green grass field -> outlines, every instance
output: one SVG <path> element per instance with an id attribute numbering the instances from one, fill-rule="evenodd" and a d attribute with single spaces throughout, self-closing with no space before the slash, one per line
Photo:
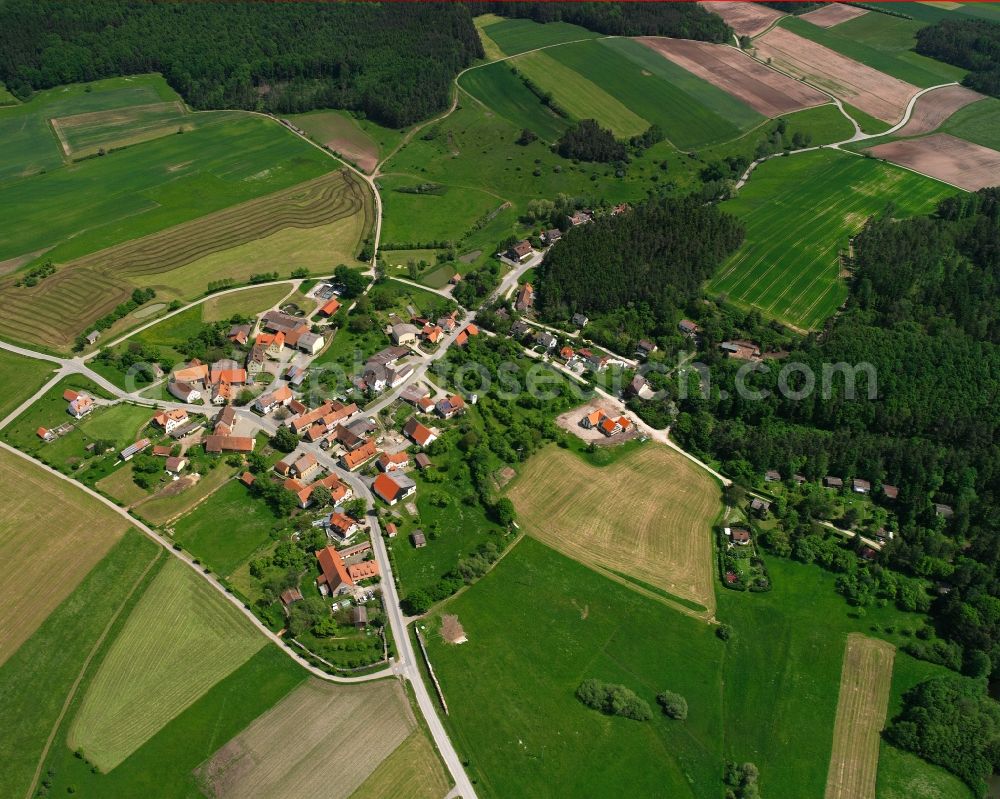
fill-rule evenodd
<path id="1" fill-rule="evenodd" d="M 444 186 L 441 193 L 416 193 L 402 192 L 397 189 L 417 186 L 426 181 L 407 175 L 390 174 L 378 179 L 382 192 L 384 218 L 382 236 L 385 242 L 401 244 L 418 244 L 445 240 L 456 241 L 479 219 L 502 203 L 501 199 L 481 190 L 453 185 Z"/>
<path id="2" fill-rule="evenodd" d="M 195 117 L 189 114 L 182 102 L 178 101 L 152 103 L 58 117 L 49 121 L 59 141 L 65 155 L 74 160 L 78 160 L 164 136 L 192 130 L 205 116 Z"/>
<path id="3" fill-rule="evenodd" d="M 769 160 L 757 168 L 737 198 L 723 203 L 723 209 L 741 218 L 747 226 L 746 242 L 709 283 L 708 290 L 742 306 L 758 308 L 767 315 L 805 329 L 815 329 L 842 304 L 848 290 L 840 275 L 839 251 L 847 247 L 849 236 L 859 231 L 868 217 L 881 211 L 892 201 L 902 215 L 929 212 L 939 200 L 955 191 L 946 185 L 877 161 L 828 151 L 818 151 Z"/>
<path id="4" fill-rule="evenodd" d="M 0 668 L 0 726 L 5 732 L 0 738 L 0 754 L 5 766 L 0 772 L 0 796 L 23 797 L 27 792 L 44 746 L 74 681 L 105 628 L 120 609 L 139 578 L 161 550 L 158 546 L 135 530 L 127 533 L 18 650 Z M 65 748 L 61 739 L 56 742 L 54 752 Z"/>
<path id="5" fill-rule="evenodd" d="M 584 39 L 597 38 L 600 34 L 588 30 L 568 23 L 558 22 L 542 24 L 526 19 L 507 19 L 483 26 L 483 32 L 507 55 L 513 55 L 551 45 Z"/>
<path id="6" fill-rule="evenodd" d="M 828 29 L 824 29 L 793 16 L 786 17 L 778 24 L 797 34 L 887 74 L 922 88 L 954 81 L 961 81 L 967 71 L 912 52 L 915 41 L 915 32 L 925 25 L 915 20 L 909 20 L 878 13 L 868 13 Z"/>
<path id="7" fill-rule="evenodd" d="M 287 118 L 295 125 L 305 131 L 312 139 L 345 157 L 364 171 L 371 172 L 378 158 L 383 157 L 397 145 L 402 137 L 399 131 L 383 127 L 365 119 L 357 119 L 345 111 L 322 110 L 292 115 Z"/>
<path id="8" fill-rule="evenodd" d="M 197 799 L 204 796 L 193 771 L 223 744 L 300 685 L 307 673 L 277 647 L 267 645 L 207 691 L 194 703 L 166 724 L 141 747 L 108 774 L 93 772 L 85 762 L 74 757 L 70 748 L 62 743 L 55 748 L 47 766 L 55 771 L 52 795 L 66 795 L 71 787 L 80 796 L 116 799 L 123 797 L 147 797 L 151 799 Z"/>
<path id="9" fill-rule="evenodd" d="M 265 638 L 186 565 L 173 558 L 167 562 L 139 601 L 96 672 L 69 730 L 68 743 L 71 749 L 82 748 L 88 759 L 106 772 L 114 768 L 223 678 L 243 664 L 265 644 Z"/>
<path id="10" fill-rule="evenodd" d="M 985 98 L 962 108 L 945 121 L 941 127 L 941 131 L 980 145 L 1000 150 L 1000 100 L 993 98 Z"/>
<path id="11" fill-rule="evenodd" d="M 13 105 L 0 109 L 0 139 L 6 144 L 0 156 L 0 187 L 23 177 L 61 166 L 64 160 L 62 148 L 49 122 L 53 118 L 125 108 L 141 105 L 178 101 L 179 97 L 160 75 L 149 74 L 103 80 L 90 83 L 58 87 L 36 93 L 27 103 Z"/>
<path id="12" fill-rule="evenodd" d="M 174 539 L 220 575 L 228 575 L 259 548 L 270 540 L 269 533 L 279 520 L 262 501 L 251 498 L 246 486 L 236 480 L 230 480 L 190 512 L 174 523 Z"/>
<path id="13" fill-rule="evenodd" d="M 485 105 L 489 110 L 502 116 L 512 124 L 530 129 L 547 142 L 555 142 L 569 125 L 569 121 L 557 115 L 542 104 L 538 97 L 525 87 L 524 83 L 512 72 L 509 63 L 495 63 L 466 72 L 459 80 L 460 87 Z"/>
<path id="14" fill-rule="evenodd" d="M 42 386 L 53 374 L 53 364 L 20 356 L 0 349 L 0 383 L 8 388 L 0 398 L 0 421 Z"/>
<path id="15" fill-rule="evenodd" d="M 725 645 L 714 637 L 713 628 L 634 593 L 526 538 L 488 575 L 437 612 L 457 614 L 469 641 L 459 646 L 447 645 L 437 634 L 437 614 L 431 617 L 428 633 L 430 655 L 452 713 L 446 720 L 460 756 L 467 759 L 481 796 L 606 795 L 625 783 L 634 794 L 697 798 L 719 795 L 723 760 L 756 763 L 767 797 L 823 796 L 831 748 L 843 653 L 848 632 L 894 626 L 893 644 L 907 640 L 899 631 L 917 627 L 921 617 L 887 608 L 873 609 L 861 620 L 834 590 L 835 576 L 815 567 L 775 558 L 767 560 L 775 590 L 757 595 L 718 590 L 718 618 L 733 627 L 733 637 Z M 580 705 L 572 692 L 588 676 L 625 684 L 654 706 L 654 720 L 643 723 L 604 717 Z M 657 713 L 654 694 L 667 688 L 683 694 L 691 709 L 686 723 L 666 721 Z"/>

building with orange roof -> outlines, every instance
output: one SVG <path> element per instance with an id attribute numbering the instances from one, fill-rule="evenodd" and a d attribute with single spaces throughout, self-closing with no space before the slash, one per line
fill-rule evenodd
<path id="1" fill-rule="evenodd" d="M 317 585 L 322 594 L 332 596 L 342 592 L 355 584 L 348 572 L 339 553 L 333 547 L 329 546 L 315 553 L 322 573 L 317 579 Z"/>
<path id="2" fill-rule="evenodd" d="M 189 418 L 187 411 L 183 409 L 177 408 L 178 409 L 162 410 L 155 414 L 152 418 L 152 422 L 161 428 L 168 434 L 172 433 L 175 429 L 188 422 Z"/>
<path id="3" fill-rule="evenodd" d="M 400 471 L 391 473 L 380 473 L 372 483 L 372 491 L 390 506 L 414 494 L 416 489 L 416 483 Z"/>
<path id="4" fill-rule="evenodd" d="M 214 454 L 218 454 L 224 452 L 234 452 L 247 453 L 253 451 L 255 443 L 255 439 L 251 437 L 216 435 L 205 436 L 203 440 L 206 452 Z"/>
<path id="5" fill-rule="evenodd" d="M 573 358 L 575 354 L 573 349 L 568 346 L 564 346 L 559 353 L 561 358 L 567 361 Z"/>
<path id="6" fill-rule="evenodd" d="M 93 411 L 94 407 L 94 400 L 88 395 L 83 393 L 73 392 L 66 392 L 74 394 L 73 398 L 69 402 L 67 408 L 67 412 L 76 419 L 81 419 Z"/>
<path id="7" fill-rule="evenodd" d="M 311 504 L 311 498 L 314 487 L 305 485 L 295 478 L 287 478 L 282 485 L 284 489 L 291 492 L 296 495 L 298 506 L 303 509 L 307 507 Z"/>
<path id="8" fill-rule="evenodd" d="M 68 402 L 72 402 L 78 397 L 78 393 L 74 390 L 70 389 L 66 389 L 63 394 L 63 399 Z"/>
<path id="9" fill-rule="evenodd" d="M 314 482 L 313 486 L 322 486 L 330 492 L 332 503 L 336 505 L 349 499 L 353 496 L 352 490 L 346 485 L 334 474 L 330 474 Z"/>
<path id="10" fill-rule="evenodd" d="M 247 486 L 251 486 L 255 483 L 256 479 L 255 475 L 248 471 L 244 471 L 240 477 L 240 481 Z"/>
<path id="11" fill-rule="evenodd" d="M 351 452 L 346 452 L 341 458 L 341 466 L 351 472 L 356 469 L 376 455 L 376 445 L 374 440 L 368 440 L 357 449 Z"/>
<path id="12" fill-rule="evenodd" d="M 379 469 L 384 472 L 393 471 L 404 468 L 409 465 L 409 457 L 406 452 L 400 452 L 391 455 L 383 452 L 379 457 L 376 463 Z"/>
<path id="13" fill-rule="evenodd" d="M 188 384 L 200 383 L 204 384 L 208 380 L 209 372 L 209 367 L 196 359 L 193 359 L 188 366 L 174 370 L 172 377 L 173 382 L 190 383 Z"/>
<path id="14" fill-rule="evenodd" d="M 581 420 L 580 425 L 586 429 L 591 429 L 599 426 L 606 417 L 607 419 L 607 415 L 603 409 L 596 409 L 584 416 Z"/>
<path id="15" fill-rule="evenodd" d="M 353 519 L 345 514 L 334 511 L 330 513 L 325 521 L 325 525 L 331 533 L 342 540 L 346 540 L 352 536 L 359 528 L 358 523 Z"/>
<path id="16" fill-rule="evenodd" d="M 324 304 L 319 310 L 319 314 L 325 317 L 330 317 L 336 314 L 342 305 L 339 300 L 335 298 L 332 298 Z"/>
<path id="17" fill-rule="evenodd" d="M 358 583 L 364 580 L 376 577 L 380 574 L 377 561 L 373 560 L 367 560 L 347 566 L 347 573 L 354 583 Z"/>
<path id="18" fill-rule="evenodd" d="M 281 386 L 273 391 L 263 394 L 256 399 L 254 403 L 254 408 L 261 413 L 266 415 L 279 406 L 285 406 L 289 405 L 293 398 L 292 390 L 286 386 Z"/>
<path id="19" fill-rule="evenodd" d="M 611 436 L 621 432 L 621 427 L 616 420 L 606 416 L 600 423 L 599 428 L 602 433 L 607 436 Z"/>
<path id="20" fill-rule="evenodd" d="M 52 431 L 48 429 L 43 427 L 39 427 L 36 431 L 36 435 L 44 441 L 48 442 L 53 440 L 56 438 L 56 434 Z"/>
<path id="21" fill-rule="evenodd" d="M 415 417 L 411 416 L 404 425 L 403 433 L 415 443 L 419 446 L 423 447 L 427 446 L 437 439 L 437 434 L 432 430 L 419 422 Z"/>
<path id="22" fill-rule="evenodd" d="M 515 310 L 523 313 L 533 306 L 533 289 L 530 283 L 525 283 L 519 290 L 515 302 Z"/>

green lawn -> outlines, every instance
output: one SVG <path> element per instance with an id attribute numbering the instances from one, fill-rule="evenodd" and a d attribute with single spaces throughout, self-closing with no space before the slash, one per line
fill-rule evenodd
<path id="1" fill-rule="evenodd" d="M 811 137 L 810 143 L 815 146 L 841 141 L 851 138 L 854 133 L 853 127 L 841 112 L 832 103 L 787 114 L 783 118 L 788 124 L 788 137 L 789 141 L 797 131 L 807 134 Z"/>
<path id="2" fill-rule="evenodd" d="M 121 797 L 145 797 L 149 799 L 200 799 L 204 796 L 192 772 L 231 738 L 300 685 L 307 673 L 275 646 L 266 645 L 242 665 L 208 690 L 194 703 L 166 724 L 141 747 L 108 774 L 95 773 L 61 741 L 54 748 L 46 767 L 56 771 L 51 796 L 66 796 L 72 787 L 79 796 L 113 799 Z"/>
<path id="3" fill-rule="evenodd" d="M 861 620 L 834 590 L 835 575 L 777 557 L 767 560 L 775 588 L 768 594 L 745 594 L 718 589 L 718 618 L 733 627 L 733 637 L 724 645 L 707 626 L 605 579 L 529 539 L 523 539 L 491 573 L 438 611 L 457 615 L 469 639 L 460 646 L 446 645 L 438 635 L 436 615 L 429 620 L 429 656 L 442 683 L 451 714 L 445 721 L 483 796 L 609 795 L 627 783 L 630 794 L 696 798 L 721 795 L 721 767 L 725 758 L 757 764 L 766 797 L 823 796 L 832 741 L 843 652 L 848 632 L 895 627 L 891 640 L 898 645 L 920 624 L 920 616 L 875 607 Z M 654 706 L 655 693 L 669 688 L 687 697 L 691 712 L 686 723 L 671 722 L 658 715 L 648 723 L 606 718 L 578 704 L 572 692 L 588 676 L 625 684 Z"/>
<path id="4" fill-rule="evenodd" d="M 54 246 L 47 256 L 61 263 L 108 246 L 140 237 L 223 208 L 308 180 L 335 169 L 337 163 L 272 121 L 238 113 L 212 112 L 191 132 L 166 137 L 59 168 L 50 163 L 46 173 L 0 183 L 0 212 L 7 222 L 0 231 L 0 260 Z M 0 110 L 0 131 L 7 114 L 18 114 L 14 122 L 21 126 L 38 117 L 27 112 L 38 99 L 21 106 Z"/>
<path id="5" fill-rule="evenodd" d="M 482 217 L 500 205 L 503 200 L 480 189 L 448 184 L 429 193 L 414 193 L 400 190 L 419 186 L 427 181 L 407 175 L 390 174 L 379 178 L 383 203 L 383 240 L 394 244 L 419 245 L 442 241 L 457 241 Z"/>
<path id="6" fill-rule="evenodd" d="M 959 110 L 943 123 L 939 132 L 944 132 L 980 145 L 994 149 L 1000 149 L 1000 100 L 993 98 L 984 98 Z"/>
<path id="7" fill-rule="evenodd" d="M 926 213 L 954 190 L 940 183 L 878 161 L 825 150 L 771 159 L 757 168 L 737 198 L 723 203 L 722 208 L 744 220 L 747 230 L 745 244 L 726 262 L 708 285 L 709 291 L 743 306 L 757 307 L 767 315 L 806 329 L 815 329 L 841 305 L 848 291 L 840 276 L 839 251 L 847 246 L 849 236 L 859 231 L 869 216 L 883 210 L 889 202 L 895 203 L 900 214 Z"/>
<path id="8" fill-rule="evenodd" d="M 236 480 L 230 480 L 190 512 L 174 523 L 174 539 L 220 575 L 228 575 L 254 552 L 269 540 L 269 533 L 279 520 L 265 503 L 250 497 L 247 487 Z"/>
<path id="9" fill-rule="evenodd" d="M 218 682 L 237 669 L 265 645 L 266 639 L 237 611 L 185 563 L 173 558 L 166 562 L 129 616 L 91 680 L 68 732 L 67 743 L 73 749 L 82 748 L 88 759 L 106 772 L 116 767 Z"/>
<path id="10" fill-rule="evenodd" d="M 0 668 L 0 726 L 5 732 L 0 738 L 0 756 L 6 766 L 0 772 L 0 796 L 23 797 L 27 791 L 44 746 L 71 687 L 102 632 L 122 606 L 139 577 L 161 550 L 155 543 L 133 529 L 127 533 L 68 597 Z M 62 739 L 58 739 L 53 749 L 55 755 L 66 751 Z"/>
<path id="11" fill-rule="evenodd" d="M 0 421 L 10 413 L 23 401 L 44 385 L 47 380 L 53 374 L 54 364 L 17 355 L 0 349 L 0 383 L 7 388 L 0 397 Z"/>
<path id="12" fill-rule="evenodd" d="M 484 33 L 508 56 L 547 46 L 582 39 L 597 38 L 600 34 L 588 30 L 568 23 L 558 22 L 542 24 L 526 19 L 510 19 L 483 26 Z"/>
<path id="13" fill-rule="evenodd" d="M 510 63 L 495 63 L 487 66 L 471 70 L 461 77 L 459 85 L 492 111 L 502 116 L 513 125 L 530 129 L 548 143 L 556 141 L 570 123 L 546 107 L 511 70 Z"/>
<path id="14" fill-rule="evenodd" d="M 954 81 L 961 81 L 967 71 L 912 52 L 915 41 L 915 32 L 925 25 L 915 20 L 907 20 L 875 12 L 866 14 L 828 29 L 824 29 L 793 16 L 785 17 L 779 24 L 798 35 L 815 42 L 887 74 L 922 88 Z"/>

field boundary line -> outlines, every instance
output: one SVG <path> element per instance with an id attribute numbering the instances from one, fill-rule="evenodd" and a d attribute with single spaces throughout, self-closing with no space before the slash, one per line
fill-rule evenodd
<path id="1" fill-rule="evenodd" d="M 52 728 L 39 759 L 33 778 L 24 799 L 30 799 L 34 794 L 43 768 L 52 744 L 59 730 L 79 687 L 87 672 L 92 661 L 99 651 L 108 635 L 153 566 L 159 562 L 163 554 L 163 550 L 159 548 L 136 580 L 126 596 L 109 621 L 88 654 L 68 692 L 61 710 Z"/>

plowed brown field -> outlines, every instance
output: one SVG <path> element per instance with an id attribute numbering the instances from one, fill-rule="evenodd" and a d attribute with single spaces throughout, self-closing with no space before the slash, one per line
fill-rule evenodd
<path id="1" fill-rule="evenodd" d="M 724 21 L 731 26 L 737 35 L 744 35 L 753 36 L 764 30 L 771 24 L 785 15 L 781 12 L 755 2 L 737 2 L 715 1 L 710 0 L 706 2 L 699 2 L 700 6 L 722 17 Z"/>
<path id="2" fill-rule="evenodd" d="M 934 131 L 947 119 L 958 110 L 985 97 L 977 92 L 959 85 L 937 88 L 921 96 L 916 102 L 909 121 L 895 134 L 899 136 L 914 136 Z"/>
<path id="3" fill-rule="evenodd" d="M 990 186 L 1000 185 L 1000 152 L 942 133 L 916 139 L 890 142 L 870 148 L 869 152 L 876 156 L 912 169 L 970 191 Z"/>

